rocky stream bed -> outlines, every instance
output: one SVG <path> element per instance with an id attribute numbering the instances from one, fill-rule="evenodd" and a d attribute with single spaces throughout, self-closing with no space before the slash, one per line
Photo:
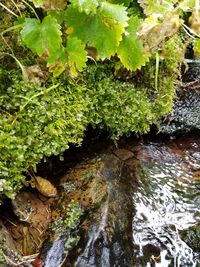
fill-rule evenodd
<path id="1" fill-rule="evenodd" d="M 134 138 L 123 139 L 119 142 L 117 148 L 113 145 L 105 145 L 103 151 L 97 149 L 98 153 L 94 151 L 88 158 L 83 158 L 80 151 L 73 155 L 79 161 L 74 168 L 69 168 L 59 181 L 57 185 L 58 193 L 55 198 L 49 198 L 36 191 L 30 189 L 20 193 L 14 201 L 20 203 L 17 207 L 10 203 L 1 206 L 1 225 L 0 240 L 5 262 L 0 266 L 44 266 L 48 267 L 65 266 L 106 266 L 194 266 L 200 266 L 200 242 L 199 238 L 200 224 L 200 215 L 199 211 L 200 203 L 200 134 L 189 134 L 184 136 L 171 138 L 167 140 L 160 137 L 144 140 Z M 71 207 L 71 224 L 67 221 L 67 226 L 63 223 Z M 12 205 L 13 211 L 9 212 Z"/>

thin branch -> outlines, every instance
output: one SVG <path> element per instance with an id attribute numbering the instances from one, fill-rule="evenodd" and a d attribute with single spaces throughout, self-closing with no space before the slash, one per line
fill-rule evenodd
<path id="1" fill-rule="evenodd" d="M 12 123 L 12 125 L 14 124 L 17 119 L 19 115 L 30 102 L 34 102 L 32 100 L 37 97 L 46 93 L 47 93 L 56 88 L 61 84 L 59 83 L 55 85 L 54 85 L 49 88 L 48 88 L 45 90 L 41 92 L 36 94 L 29 98 L 27 102 L 23 105 L 14 119 Z"/>
<path id="2" fill-rule="evenodd" d="M 12 0 L 11 1 L 16 8 L 20 15 L 21 16 L 22 16 L 21 12 L 17 4 Z"/>
<path id="3" fill-rule="evenodd" d="M 15 56 L 14 54 L 11 54 L 3 52 L 1 54 L 0 52 L 0 57 L 1 55 L 4 56 L 9 56 L 13 58 L 16 62 L 20 68 L 22 72 L 23 78 L 26 82 L 28 79 L 27 74 L 25 69 L 21 63 Z"/>
<path id="4" fill-rule="evenodd" d="M 157 51 L 156 53 L 156 64 L 155 79 L 155 89 L 157 92 L 158 88 L 158 83 L 159 69 L 159 55 Z"/>
<path id="5" fill-rule="evenodd" d="M 40 22 L 40 20 L 35 10 L 29 3 L 24 0 L 21 1 L 25 4 L 32 10 L 36 17 L 39 22 Z"/>
<path id="6" fill-rule="evenodd" d="M 11 10 L 7 7 L 1 3 L 0 2 L 0 6 L 4 8 L 4 9 L 8 11 L 8 12 L 16 17 L 18 17 L 18 15 L 17 15 Z"/>

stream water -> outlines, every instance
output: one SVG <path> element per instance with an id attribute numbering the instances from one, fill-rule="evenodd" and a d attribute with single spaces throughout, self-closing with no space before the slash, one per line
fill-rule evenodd
<path id="1" fill-rule="evenodd" d="M 138 246 L 135 250 L 136 259 L 143 260 L 144 266 L 159 266 L 163 267 L 172 266 L 196 266 L 200 263 L 198 257 L 198 253 L 196 253 L 181 239 L 181 231 L 193 227 L 200 222 L 200 189 L 198 186 L 199 181 L 193 181 L 193 174 L 188 166 L 191 164 L 196 165 L 195 168 L 200 167 L 199 162 L 195 158 L 200 156 L 198 152 L 185 158 L 186 162 L 175 156 L 170 154 L 166 149 L 161 147 L 159 151 L 163 156 L 162 160 L 158 159 L 142 167 L 138 175 L 139 185 L 137 191 L 133 195 L 136 213 L 133 219 L 133 242 Z"/>
<path id="2" fill-rule="evenodd" d="M 79 255 L 75 256 L 73 265 L 80 267 L 140 267 L 179 267 L 200 266 L 200 236 L 190 242 L 186 239 L 187 234 L 191 238 L 190 230 L 199 229 L 200 222 L 200 137 L 185 137 L 164 142 L 154 142 L 140 143 L 139 148 L 135 152 L 135 147 L 130 142 L 127 145 L 126 151 L 133 153 L 133 157 L 123 161 L 116 156 L 110 156 L 105 159 L 105 166 L 102 174 L 106 180 L 108 189 L 108 196 L 101 208 L 99 217 L 91 222 L 88 232 L 82 237 Z M 196 247 L 191 246 L 192 242 L 196 242 Z"/>

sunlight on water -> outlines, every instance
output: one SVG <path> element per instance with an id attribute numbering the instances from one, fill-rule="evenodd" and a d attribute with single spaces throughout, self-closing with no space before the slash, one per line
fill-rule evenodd
<path id="1" fill-rule="evenodd" d="M 191 179 L 192 175 L 190 171 L 186 171 L 185 165 L 183 163 L 155 162 L 142 167 L 141 168 L 139 176 L 139 185 L 138 190 L 133 196 L 133 200 L 135 204 L 136 214 L 133 220 L 133 241 L 138 247 L 135 252 L 136 256 L 138 259 L 146 257 L 144 247 L 153 246 L 159 248 L 159 255 L 155 256 L 153 250 L 150 256 L 148 256 L 145 263 L 147 267 L 152 266 L 161 267 L 176 266 L 174 267 L 187 266 L 197 266 L 197 262 L 195 253 L 192 250 L 181 238 L 179 232 L 197 224 L 200 204 L 199 191 Z"/>

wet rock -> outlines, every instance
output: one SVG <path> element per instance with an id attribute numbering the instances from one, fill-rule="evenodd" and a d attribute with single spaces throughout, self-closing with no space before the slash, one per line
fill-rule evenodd
<path id="1" fill-rule="evenodd" d="M 173 114 L 169 115 L 169 116 L 165 121 L 161 123 L 161 127 L 158 131 L 165 134 L 171 134 L 184 133 L 188 132 L 192 130 L 200 130 L 200 86 L 200 64 L 189 64 L 189 69 L 183 77 L 183 81 L 188 82 L 193 81 L 197 81 L 197 86 L 188 85 L 186 88 L 177 88 L 177 97 L 175 101 L 174 100 L 174 105 Z"/>
<path id="2" fill-rule="evenodd" d="M 183 90 L 178 92 L 177 96 L 178 96 L 177 100 L 175 100 L 174 105 L 174 109 L 172 117 L 171 117 L 167 123 L 162 123 L 161 125 L 160 132 L 166 134 L 186 133 L 192 130 L 200 130 L 200 115 L 199 117 L 200 111 L 200 93 L 195 91 L 196 90 L 191 90 L 187 89 L 189 90 Z"/>
<path id="3" fill-rule="evenodd" d="M 75 266 L 79 267 L 83 266 L 86 267 L 105 266 L 103 267 L 114 266 L 124 267 L 132 266 L 132 257 L 133 249 L 131 239 L 132 241 L 132 222 L 131 217 L 133 216 L 134 210 L 132 203 L 132 199 L 128 191 L 130 190 L 131 186 L 129 179 L 122 176 L 123 170 L 123 163 L 114 155 L 110 154 L 103 158 L 103 166 L 99 173 L 101 177 L 106 183 L 107 197 L 95 213 L 91 213 L 88 227 L 84 234 L 84 238 L 80 242 L 86 245 L 81 250 L 81 252 L 75 261 Z"/>
<path id="4" fill-rule="evenodd" d="M 113 151 L 113 152 L 120 160 L 125 161 L 133 157 L 134 155 L 134 153 L 126 149 L 117 149 Z"/>
<path id="5" fill-rule="evenodd" d="M 200 225 L 198 226 L 189 228 L 189 229 L 182 232 L 182 237 L 187 244 L 196 252 L 199 253 L 200 249 Z"/>
<path id="6" fill-rule="evenodd" d="M 51 242 L 48 241 L 48 244 L 44 244 L 43 250 L 42 252 L 43 254 L 45 253 L 44 265 L 42 266 L 47 267 L 63 266 L 61 264 L 66 257 L 66 255 L 65 244 L 67 239 L 66 236 L 58 236 Z M 44 250 L 44 249 L 46 249 L 46 253 Z"/>

